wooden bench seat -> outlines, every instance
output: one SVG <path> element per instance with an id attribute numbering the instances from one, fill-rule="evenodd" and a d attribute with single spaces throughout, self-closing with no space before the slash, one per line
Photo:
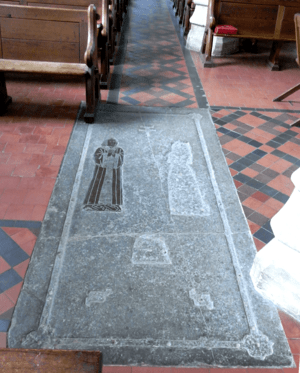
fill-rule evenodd
<path id="1" fill-rule="evenodd" d="M 84 117 L 86 122 L 93 123 L 97 103 L 100 99 L 97 42 L 97 16 L 96 9 L 92 4 L 85 10 L 77 10 L 58 8 L 34 7 L 0 4 L 0 90 L 0 109 L 2 114 L 11 100 L 7 95 L 5 83 L 5 72 L 38 73 L 60 75 L 80 75 L 85 76 L 86 84 L 86 112 Z"/>
<path id="2" fill-rule="evenodd" d="M 273 44 L 270 56 L 268 63 L 272 70 L 279 70 L 278 59 L 281 47 L 284 41 L 295 41 L 294 23 L 293 19 L 295 14 L 300 11 L 300 0 L 209 0 L 207 20 L 206 28 L 201 48 L 202 60 L 205 67 L 212 67 L 211 53 L 213 40 L 213 36 L 223 36 L 235 38 L 242 38 L 272 40 Z M 232 25 L 238 29 L 237 35 L 222 35 L 214 34 L 215 27 L 219 25 Z"/>
<path id="3" fill-rule="evenodd" d="M 0 349 L 0 371 L 7 373 L 37 372 L 50 373 L 73 373 L 77 372 L 84 373 L 102 373 L 102 353 L 99 351 L 58 350 L 38 349 Z"/>
<path id="4" fill-rule="evenodd" d="M 98 23 L 98 47 L 99 61 L 101 61 L 101 67 L 99 67 L 101 84 L 101 88 L 107 88 L 107 84 L 110 72 L 110 65 L 109 61 L 112 57 L 114 53 L 114 48 L 117 30 L 120 29 L 121 17 L 118 12 L 117 0 L 41 0 L 0 0 L 0 4 L 9 4 L 29 6 L 47 7 L 71 9 L 84 10 L 92 3 L 96 6 L 97 12 L 100 16 L 100 19 Z"/>

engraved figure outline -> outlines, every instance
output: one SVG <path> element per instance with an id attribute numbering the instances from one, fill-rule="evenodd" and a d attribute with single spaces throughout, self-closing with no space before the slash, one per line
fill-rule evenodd
<path id="1" fill-rule="evenodd" d="M 176 141 L 176 142 L 172 144 L 171 151 L 168 155 L 168 162 L 170 165 L 168 175 L 168 192 L 170 211 L 171 215 L 192 216 L 202 216 L 205 212 L 205 204 L 198 185 L 196 174 L 191 166 L 193 162 L 193 156 L 190 144 L 189 142 Z"/>
<path id="2" fill-rule="evenodd" d="M 105 211 L 120 212 L 122 211 L 123 199 L 122 166 L 124 162 L 124 150 L 118 146 L 118 141 L 114 138 L 111 138 L 104 140 L 100 147 L 95 150 L 94 157 L 95 163 L 94 174 L 89 186 L 89 188 L 84 201 L 84 209 L 88 211 Z"/>

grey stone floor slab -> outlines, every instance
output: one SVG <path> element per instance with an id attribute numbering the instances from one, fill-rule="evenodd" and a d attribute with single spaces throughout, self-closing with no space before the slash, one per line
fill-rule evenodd
<path id="1" fill-rule="evenodd" d="M 96 124 L 86 125 L 79 115 L 57 180 L 14 314 L 9 334 L 9 347 L 79 349 L 99 349 L 104 353 L 104 364 L 144 364 L 153 365 L 286 367 L 293 366 L 294 362 L 275 307 L 255 292 L 249 274 L 256 250 L 209 113 L 206 109 L 137 108 L 103 104 L 97 115 Z"/>

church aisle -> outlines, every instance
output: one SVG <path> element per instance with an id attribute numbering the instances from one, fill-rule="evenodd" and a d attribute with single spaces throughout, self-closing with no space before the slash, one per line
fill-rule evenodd
<path id="1" fill-rule="evenodd" d="M 145 106 L 159 106 L 163 107 L 170 106 L 193 108 L 198 108 L 193 87 L 179 41 L 175 32 L 167 5 L 166 1 L 154 0 L 150 1 L 144 0 L 139 1 L 132 0 L 129 12 L 129 22 L 125 60 L 123 68 L 118 104 Z"/>

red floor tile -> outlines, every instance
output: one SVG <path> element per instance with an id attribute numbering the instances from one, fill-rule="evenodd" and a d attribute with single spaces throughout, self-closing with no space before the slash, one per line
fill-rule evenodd
<path id="1" fill-rule="evenodd" d="M 103 366 L 103 373 L 132 373 L 131 366 Z"/>
<path id="2" fill-rule="evenodd" d="M 4 313 L 8 310 L 15 306 L 14 305 L 14 304 L 8 296 L 7 296 L 5 293 L 5 292 L 0 294 L 0 315 Z"/>
<path id="3" fill-rule="evenodd" d="M 29 259 L 28 259 L 23 262 L 19 264 L 14 267 L 13 267 L 16 272 L 24 279 L 29 263 Z M 31 253 L 30 254 L 31 256 Z"/>
<path id="4" fill-rule="evenodd" d="M 297 322 L 292 318 L 288 315 L 284 313 L 281 311 L 279 311 L 279 315 L 286 335 L 288 339 L 296 338 L 300 338 L 300 323 Z"/>
<path id="5" fill-rule="evenodd" d="M 300 339 L 290 339 L 288 340 L 291 351 L 294 355 L 300 355 Z"/>
<path id="6" fill-rule="evenodd" d="M 23 284 L 23 282 L 20 283 L 5 291 L 7 292 L 3 293 L 8 297 L 13 304 L 14 305 L 16 304 L 17 300 Z"/>
<path id="7" fill-rule="evenodd" d="M 6 348 L 6 345 L 7 333 L 3 332 L 0 332 L 0 348 Z"/>

